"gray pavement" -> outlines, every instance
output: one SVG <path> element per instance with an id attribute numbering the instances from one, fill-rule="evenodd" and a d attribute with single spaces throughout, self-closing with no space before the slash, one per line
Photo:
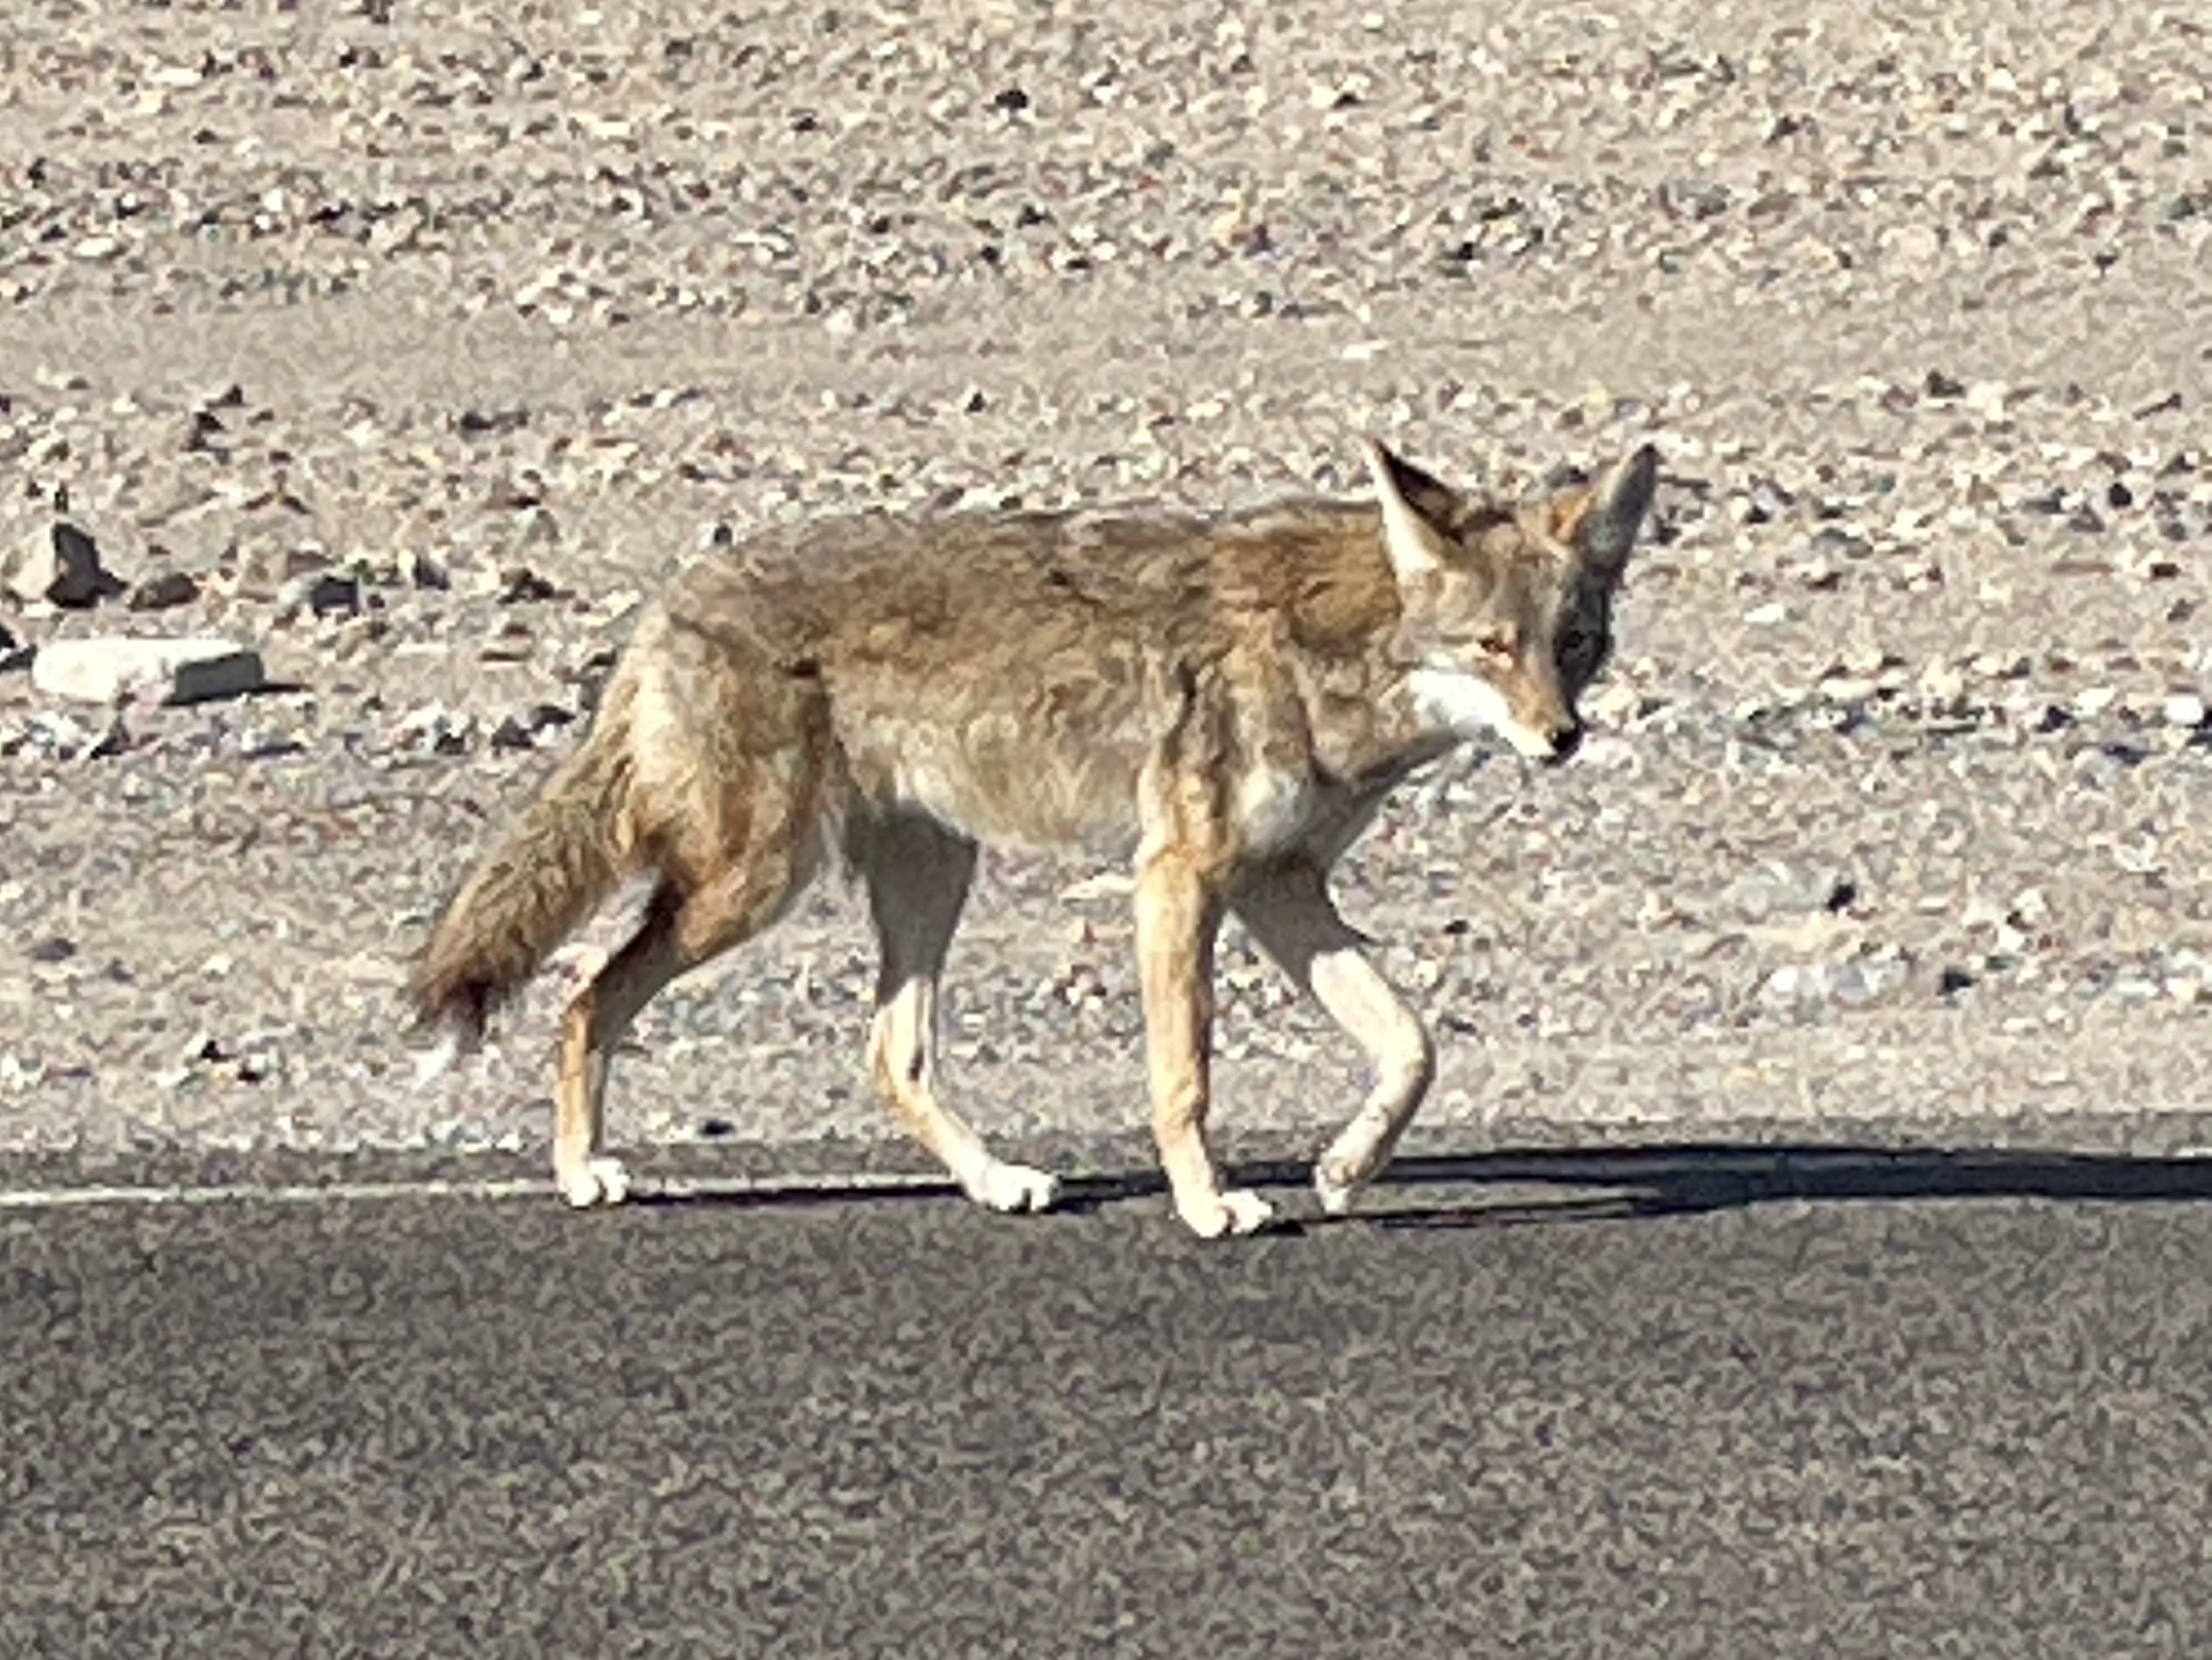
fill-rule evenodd
<path id="1" fill-rule="evenodd" d="M 0 1210 L 0 1650 L 11 1655 L 1353 1655 L 2177 1657 L 2212 1643 L 2205 1526 L 2212 1515 L 2212 1168 L 2183 1160 L 1712 1146 L 1411 1161 L 1368 1217 L 1207 1248 L 1177 1232 L 1148 1178 L 1089 1181 L 1067 1215 L 1014 1220 L 977 1215 L 941 1192 L 680 1200 L 573 1216 L 543 1197 L 84 1206 Z"/>

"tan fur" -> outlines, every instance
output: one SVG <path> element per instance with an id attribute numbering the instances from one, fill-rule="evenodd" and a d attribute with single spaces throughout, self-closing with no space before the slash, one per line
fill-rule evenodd
<path id="1" fill-rule="evenodd" d="M 609 1057 L 635 1016 L 669 982 L 770 926 L 827 862 L 840 856 L 866 885 L 881 956 L 869 1066 L 890 1108 L 977 1201 L 1006 1210 L 1050 1204 L 1052 1178 L 999 1160 L 934 1092 L 934 1023 L 940 974 L 983 842 L 1130 858 L 1154 1135 L 1178 1215 L 1202 1235 L 1248 1231 L 1269 1214 L 1257 1196 L 1222 1189 L 1206 1137 L 1215 938 L 1230 913 L 1365 1049 L 1378 1073 L 1375 1091 L 1316 1168 L 1324 1204 L 1340 1209 L 1387 1158 L 1434 1074 L 1433 1046 L 1420 1020 L 1373 967 L 1327 898 L 1327 873 L 1400 781 L 1483 727 L 1539 759 L 1564 760 L 1579 734 L 1575 699 L 1604 663 L 1613 592 L 1653 492 L 1656 458 L 1641 450 L 1591 487 L 1522 506 L 1472 499 L 1369 444 L 1374 501 L 1305 501 L 1210 519 L 1162 510 L 906 518 L 865 514 L 764 534 L 684 572 L 623 654 L 585 744 L 458 893 L 430 941 L 410 989 L 417 1017 L 471 1037 L 582 918 L 633 872 L 656 879 L 643 926 L 573 1000 L 563 1028 L 555 1144 L 556 1181 L 572 1204 L 620 1199 L 625 1178 L 601 1147 Z"/>

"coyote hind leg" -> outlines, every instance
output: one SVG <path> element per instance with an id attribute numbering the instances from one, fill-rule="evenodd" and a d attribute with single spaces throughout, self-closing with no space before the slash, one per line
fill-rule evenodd
<path id="1" fill-rule="evenodd" d="M 1362 936 L 1343 921 L 1327 893 L 1323 872 L 1312 864 L 1296 862 L 1269 868 L 1241 885 L 1231 907 L 1263 951 L 1320 1003 L 1333 1022 L 1361 1047 L 1375 1071 L 1375 1081 L 1362 1106 L 1317 1161 L 1313 1181 L 1323 1209 L 1332 1215 L 1347 1211 L 1355 1193 L 1380 1170 L 1425 1096 L 1435 1075 L 1434 1044 L 1420 1018 L 1364 954 Z"/>
<path id="2" fill-rule="evenodd" d="M 642 926 L 571 1001 L 564 1023 L 554 1136 L 555 1178 L 562 1197 L 573 1207 L 619 1203 L 627 1196 L 629 1180 L 621 1163 L 604 1154 L 604 1102 L 613 1052 L 641 1010 L 672 981 L 759 933 L 775 921 L 811 878 L 819 864 L 815 840 L 793 823 L 776 823 L 773 835 L 719 858 L 705 881 L 685 885 L 667 877 L 651 896 Z"/>
<path id="3" fill-rule="evenodd" d="M 1045 1172 L 1000 1160 L 964 1120 L 941 1103 L 936 1093 L 938 998 L 942 970 L 974 876 L 975 844 L 919 816 L 902 816 L 872 822 L 851 837 L 856 859 L 865 871 L 880 959 L 868 1050 L 869 1069 L 881 1094 L 902 1124 L 978 1203 L 1001 1212 L 1044 1210 L 1058 1198 L 1058 1181 Z"/>

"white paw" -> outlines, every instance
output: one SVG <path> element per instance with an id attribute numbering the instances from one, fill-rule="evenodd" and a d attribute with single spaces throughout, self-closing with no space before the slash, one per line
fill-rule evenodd
<path id="1" fill-rule="evenodd" d="M 977 1176 L 962 1185 L 974 1201 L 993 1210 L 1006 1213 L 1047 1210 L 1058 1200 L 1059 1180 L 1050 1173 L 994 1159 Z"/>
<path id="2" fill-rule="evenodd" d="M 1272 1206 L 1250 1190 L 1228 1190 L 1203 1195 L 1189 1203 L 1178 1198 L 1175 1209 L 1183 1222 L 1202 1238 L 1211 1238 L 1254 1233 L 1273 1217 Z"/>
<path id="3" fill-rule="evenodd" d="M 1324 1214 L 1334 1216 L 1347 1214 L 1362 1183 L 1349 1179 L 1341 1168 L 1326 1162 L 1316 1167 L 1313 1175 L 1313 1185 Z"/>
<path id="4" fill-rule="evenodd" d="M 562 1198 L 572 1208 L 582 1209 L 599 1205 L 620 1205 L 629 1195 L 630 1178 L 620 1161 L 609 1157 L 592 1157 L 578 1168 L 556 1175 Z"/>

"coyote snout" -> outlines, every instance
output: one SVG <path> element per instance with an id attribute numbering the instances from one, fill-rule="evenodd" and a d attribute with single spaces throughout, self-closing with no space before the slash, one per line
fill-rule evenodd
<path id="1" fill-rule="evenodd" d="M 1464 739 L 1495 733 L 1524 756 L 1556 765 L 1581 741 L 1577 700 L 1610 652 L 1612 600 L 1656 486 L 1656 456 L 1643 448 L 1588 486 L 1519 504 L 1457 490 L 1370 442 L 1371 499 L 1292 503 L 1210 518 L 1166 511 L 847 518 L 767 531 L 686 570 L 622 654 L 582 747 L 558 769 L 514 832 L 464 883 L 429 942 L 409 989 L 417 1015 L 470 1045 L 498 1003 L 532 977 L 561 940 L 635 872 L 654 881 L 642 926 L 572 999 L 562 1033 L 553 1157 L 559 1188 L 575 1205 L 619 1201 L 627 1178 L 603 1147 L 604 1092 L 614 1052 L 637 1014 L 669 982 L 768 927 L 823 868 L 840 862 L 865 884 L 881 960 L 866 1047 L 872 1077 L 894 1113 L 978 1203 L 1009 1211 L 1051 1204 L 1053 1177 L 1000 1159 L 938 1092 L 936 1011 L 941 971 L 984 843 L 1088 849 L 1131 861 L 1153 1133 L 1177 1215 L 1204 1236 L 1249 1231 L 1270 1215 L 1258 1195 L 1223 1188 L 1207 1135 L 1214 942 L 1230 915 L 1364 1050 L 1375 1076 L 1366 1102 L 1319 1157 L 1314 1181 L 1324 1208 L 1339 1211 L 1385 1161 L 1434 1077 L 1434 1041 L 1333 904 L 1328 873 L 1399 782 Z"/>

